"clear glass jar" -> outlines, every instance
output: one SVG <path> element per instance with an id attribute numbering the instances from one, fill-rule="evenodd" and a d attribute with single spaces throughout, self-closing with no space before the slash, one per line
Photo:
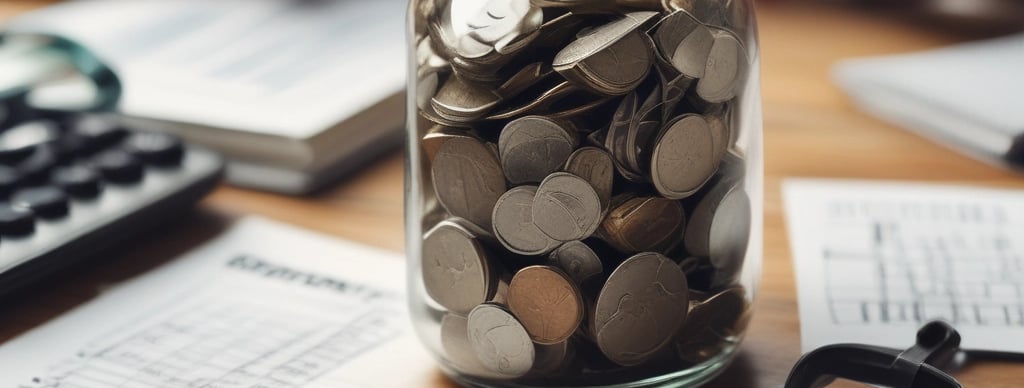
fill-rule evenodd
<path id="1" fill-rule="evenodd" d="M 733 358 L 746 329 L 761 270 L 763 164 L 758 45 L 751 0 L 412 0 L 409 9 L 409 77 L 406 215 L 410 308 L 419 337 L 448 375 L 462 384 L 477 386 L 649 386 L 701 384 L 720 372 Z"/>

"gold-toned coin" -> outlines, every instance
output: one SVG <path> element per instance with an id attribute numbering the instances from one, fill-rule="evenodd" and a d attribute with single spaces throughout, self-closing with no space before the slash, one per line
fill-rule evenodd
<path id="1" fill-rule="evenodd" d="M 562 271 L 554 267 L 537 265 L 524 268 L 516 273 L 509 286 L 509 308 L 526 329 L 534 343 L 550 345 L 567 340 L 578 328 L 582 320 L 584 311 L 582 296 L 574 281 Z"/>
<path id="2" fill-rule="evenodd" d="M 634 253 L 647 251 L 664 252 L 679 242 L 681 232 L 685 222 L 685 212 L 679 202 L 659 197 L 636 197 L 630 198 L 615 206 L 615 199 L 610 212 L 601 225 L 600 236 L 613 247 L 621 252 Z"/>

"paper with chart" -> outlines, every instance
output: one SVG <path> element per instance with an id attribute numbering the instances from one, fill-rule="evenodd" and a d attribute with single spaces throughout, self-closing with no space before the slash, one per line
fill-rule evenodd
<path id="1" fill-rule="evenodd" d="M 108 291 L 95 300 L 9 342 L 0 347 L 0 386 L 24 388 L 133 388 L 140 387 L 185 388 L 201 387 L 322 388 L 409 386 L 418 372 L 433 373 L 432 363 L 412 335 L 404 301 L 402 257 L 258 219 L 246 219 L 233 227 L 230 231 L 181 258 Z M 403 373 L 387 373 L 389 366 L 402 365 Z"/>
<path id="2" fill-rule="evenodd" d="M 817 180 L 787 180 L 783 185 L 786 214 L 798 285 L 802 346 L 805 352 L 830 343 L 857 342 L 901 348 L 912 345 L 917 328 L 929 320 L 943 319 L 953 324 L 962 335 L 964 348 L 1024 353 L 1024 191 L 987 189 L 905 183 Z"/>

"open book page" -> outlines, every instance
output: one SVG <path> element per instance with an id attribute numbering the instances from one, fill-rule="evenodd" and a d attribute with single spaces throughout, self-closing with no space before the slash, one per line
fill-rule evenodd
<path id="1" fill-rule="evenodd" d="M 901 348 L 914 344 L 916 330 L 927 321 L 941 319 L 951 323 L 962 335 L 963 348 L 1015 352 L 1024 352 L 1024 240 L 1024 192 L 1018 191 L 902 183 L 817 180 L 786 180 L 783 187 L 787 221 L 796 270 L 803 350 L 809 351 L 826 344 L 854 342 Z"/>
<path id="2" fill-rule="evenodd" d="M 237 223 L 230 231 L 181 258 L 109 290 L 96 299 L 0 347 L 0 386 L 25 388 L 194 387 L 336 388 L 410 386 L 436 373 L 436 367 L 413 335 L 403 296 L 404 266 L 401 256 L 313 234 L 253 217 Z"/>

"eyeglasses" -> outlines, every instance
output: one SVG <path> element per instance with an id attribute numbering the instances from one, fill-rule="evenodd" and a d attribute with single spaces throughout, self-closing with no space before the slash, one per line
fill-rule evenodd
<path id="1" fill-rule="evenodd" d="M 961 336 L 953 327 L 943 321 L 932 321 L 920 328 L 914 345 L 905 350 L 858 344 L 841 344 L 824 346 L 802 356 L 791 371 L 785 384 L 785 388 L 816 388 L 826 386 L 839 378 L 880 386 L 918 388 L 958 388 L 963 387 L 957 380 L 945 372 L 953 365 L 957 356 L 962 354 L 968 360 L 990 359 L 1019 360 L 1022 356 L 996 352 L 964 351 L 960 348 Z"/>

